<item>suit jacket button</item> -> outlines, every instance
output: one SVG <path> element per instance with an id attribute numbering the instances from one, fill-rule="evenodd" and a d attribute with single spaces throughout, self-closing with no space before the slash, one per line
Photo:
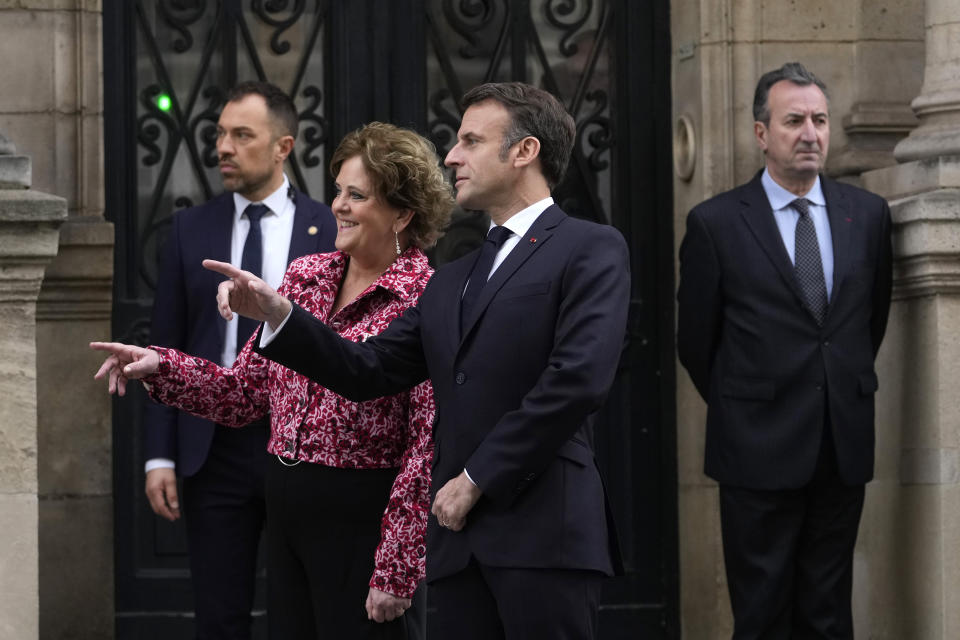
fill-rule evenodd
<path id="1" fill-rule="evenodd" d="M 455 382 L 459 385 L 461 385 L 465 383 L 466 379 L 466 375 L 462 372 L 458 372 L 455 377 Z"/>
<path id="2" fill-rule="evenodd" d="M 295 449 L 295 446 L 293 442 L 289 441 L 288 441 L 285 446 L 285 451 L 288 453 L 293 453 Z"/>

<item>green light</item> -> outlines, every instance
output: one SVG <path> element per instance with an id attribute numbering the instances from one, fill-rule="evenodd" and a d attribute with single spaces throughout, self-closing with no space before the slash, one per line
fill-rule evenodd
<path id="1" fill-rule="evenodd" d="M 169 95 L 165 94 L 160 94 L 157 98 L 156 104 L 158 109 L 164 112 L 166 112 L 170 110 L 172 106 L 172 101 Z"/>

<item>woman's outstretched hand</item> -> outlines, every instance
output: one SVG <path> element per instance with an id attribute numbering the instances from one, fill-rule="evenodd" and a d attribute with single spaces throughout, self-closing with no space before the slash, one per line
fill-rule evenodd
<path id="1" fill-rule="evenodd" d="M 218 288 L 217 299 L 218 310 L 224 319 L 231 320 L 234 313 L 266 323 L 275 330 L 288 316 L 292 307 L 291 302 L 276 292 L 265 282 L 248 271 L 244 271 L 228 263 L 207 259 L 202 264 L 205 268 L 227 276 L 229 280 L 221 282 Z"/>
<path id="2" fill-rule="evenodd" d="M 125 395 L 127 379 L 139 379 L 155 373 L 159 366 L 159 356 L 156 351 L 136 346 L 113 342 L 91 342 L 89 346 L 95 350 L 110 353 L 93 377 L 99 380 L 108 375 L 108 390 L 111 394 L 116 393 L 121 396 Z"/>

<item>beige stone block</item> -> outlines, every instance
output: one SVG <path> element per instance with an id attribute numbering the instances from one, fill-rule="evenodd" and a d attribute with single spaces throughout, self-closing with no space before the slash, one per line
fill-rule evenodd
<path id="1" fill-rule="evenodd" d="M 53 11 L 57 10 L 66 11 L 81 9 L 84 3 L 82 0 L 19 0 L 20 6 L 27 9 L 42 11 Z"/>
<path id="2" fill-rule="evenodd" d="M 81 41 L 78 46 L 81 58 L 80 63 L 80 84 L 79 91 L 80 105 L 86 114 L 103 112 L 103 74 L 102 51 L 102 14 L 87 11 L 79 14 L 80 34 Z"/>
<path id="3" fill-rule="evenodd" d="M 701 99 L 702 103 L 701 126 L 702 143 L 698 146 L 703 155 L 699 167 L 702 171 L 702 199 L 731 188 L 734 184 L 734 163 L 735 151 L 732 140 L 734 131 L 733 114 L 731 53 L 727 44 L 714 44 L 702 47 L 700 51 L 701 63 Z"/>
<path id="4" fill-rule="evenodd" d="M 38 637 L 38 537 L 37 531 L 38 511 L 36 495 L 0 495 L 0 592 L 3 596 L 0 600 L 0 638 L 18 640 Z"/>
<path id="5" fill-rule="evenodd" d="M 40 493 L 45 496 L 76 495 L 108 495 L 112 490 L 112 440 L 111 399 L 102 381 L 93 380 L 93 375 L 103 360 L 102 355 L 87 348 L 88 342 L 109 336 L 109 319 L 98 320 L 42 321 L 37 326 L 37 369 L 44 374 L 37 384 L 38 411 L 37 409 L 39 464 L 38 470 Z"/>
<path id="6" fill-rule="evenodd" d="M 856 86 L 856 101 L 861 102 L 898 103 L 909 104 L 921 91 L 924 68 L 924 45 L 922 40 L 913 42 L 869 41 L 857 43 L 854 49 L 854 63 L 853 80 Z"/>
<path id="7" fill-rule="evenodd" d="M 730 637 L 732 633 L 732 618 L 726 584 L 719 519 L 719 501 L 717 488 L 681 486 L 678 491 L 679 511 L 680 601 L 681 616 L 684 638 L 690 640 L 717 640 Z"/>
<path id="8" fill-rule="evenodd" d="M 910 426 L 902 431 L 900 447 L 904 449 L 938 449 L 941 445 L 938 429 L 937 409 L 939 382 L 936 367 L 928 365 L 936 361 L 937 329 L 935 324 L 937 319 L 935 304 L 930 297 L 912 299 L 903 304 L 898 314 L 899 326 L 903 353 L 911 355 L 901 361 L 902 375 L 899 391 L 906 400 L 900 407 L 901 412 L 897 417 L 902 424 Z"/>
<path id="9" fill-rule="evenodd" d="M 857 35 L 856 5 L 849 1 L 839 2 L 835 0 L 808 0 L 804 2 L 767 2 L 762 5 L 763 39 L 770 41 L 786 41 L 790 42 L 805 41 L 852 41 Z"/>
<path id="10" fill-rule="evenodd" d="M 700 39 L 703 44 L 716 43 L 728 43 L 733 35 L 729 3 L 725 1 L 714 1 L 712 2 L 701 2 L 699 7 L 700 13 Z"/>
<path id="11" fill-rule="evenodd" d="M 925 24 L 928 26 L 936 26 L 954 23 L 960 23 L 960 5 L 953 0 L 926 0 L 926 19 Z"/>
<path id="12" fill-rule="evenodd" d="M 114 612 L 113 531 L 113 506 L 111 496 L 91 496 L 52 500 L 42 499 L 39 505 L 39 566 L 40 638 L 76 638 L 105 639 L 113 637 Z"/>
<path id="13" fill-rule="evenodd" d="M 0 113 L 0 129 L 16 145 L 18 153 L 30 157 L 32 162 L 32 189 L 59 195 L 60 185 L 55 185 L 52 168 L 56 163 L 55 152 L 55 116 L 51 113 Z"/>
<path id="14" fill-rule="evenodd" d="M 922 41 L 924 38 L 924 0 L 899 0 L 895 2 L 878 2 L 874 0 L 861 0 L 858 4 L 859 38 L 863 40 L 872 39 L 909 40 Z"/>
<path id="15" fill-rule="evenodd" d="M 0 304 L 0 322 L 4 327 L 2 342 L 3 358 L 0 363 L 0 423 L 0 494 L 36 493 L 37 485 L 36 397 L 35 392 L 36 370 L 34 343 L 35 338 L 33 304 L 24 302 L 7 302 Z M 3 282 L 3 289 L 9 290 L 11 285 Z"/>
<path id="16" fill-rule="evenodd" d="M 77 166 L 80 174 L 78 187 L 79 191 L 78 208 L 78 215 L 101 217 L 105 208 L 104 159 L 103 132 L 103 117 L 99 114 L 84 115 L 81 119 L 81 132 L 80 147 L 77 160 Z"/>
<path id="17" fill-rule="evenodd" d="M 942 523 L 942 486 L 927 485 L 901 488 L 901 504 L 892 531 L 896 551 L 889 559 L 894 584 L 888 587 L 897 591 L 900 606 L 885 614 L 900 633 L 899 638 L 947 639 L 942 629 L 945 577 L 943 563 L 943 544 L 947 541 L 943 538 Z"/>
<path id="18" fill-rule="evenodd" d="M 672 41 L 675 47 L 685 43 L 694 43 L 700 41 L 700 0 L 674 0 L 671 4 L 671 13 L 670 11 Z"/>
<path id="19" fill-rule="evenodd" d="M 728 0 L 733 16 L 732 20 L 733 30 L 732 36 L 735 41 L 754 43 L 762 39 L 764 10 L 763 9 L 762 0 Z"/>
<path id="20" fill-rule="evenodd" d="M 714 485 L 713 481 L 706 477 L 703 471 L 706 423 L 706 405 L 700 397 L 682 366 L 678 364 L 677 407 L 677 464 L 678 484 L 683 485 Z"/>
<path id="21" fill-rule="evenodd" d="M 960 157 L 937 157 L 924 160 L 913 161 L 895 166 L 868 172 L 863 175 L 864 184 L 867 189 L 882 196 L 892 203 L 896 200 L 905 198 L 928 191 L 960 188 Z"/>
<path id="22" fill-rule="evenodd" d="M 0 16 L 3 36 L 0 40 L 0 60 L 16 61 L 16 64 L 0 64 L 0 86 L 17 88 L 0 92 L 0 112 L 16 112 L 39 111 L 51 109 L 55 106 L 54 84 L 57 67 L 56 43 L 60 39 L 61 19 L 56 13 L 9 11 Z"/>

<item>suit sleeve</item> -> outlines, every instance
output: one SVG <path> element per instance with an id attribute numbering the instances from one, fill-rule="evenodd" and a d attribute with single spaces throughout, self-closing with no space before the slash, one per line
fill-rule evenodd
<path id="1" fill-rule="evenodd" d="M 892 251 L 891 228 L 891 216 L 888 204 L 884 200 L 882 208 L 882 217 L 877 265 L 872 301 L 873 305 L 871 319 L 871 334 L 874 356 L 876 356 L 884 336 L 888 318 L 891 299 L 892 283 Z"/>
<path id="2" fill-rule="evenodd" d="M 341 337 L 317 318 L 294 303 L 292 312 L 282 330 L 278 332 L 266 347 L 259 346 L 262 328 L 256 334 L 255 349 L 257 353 L 292 370 L 353 401 L 362 401 L 404 391 L 424 381 L 428 376 L 419 333 L 419 306 L 410 307 L 381 334 L 364 342 L 356 343 Z"/>
<path id="3" fill-rule="evenodd" d="M 719 338 L 721 321 L 721 292 L 720 265 L 712 238 L 697 209 L 693 209 L 687 219 L 687 231 L 680 248 L 680 282 L 677 296 L 678 304 L 678 333 L 677 340 L 679 360 L 687 370 L 700 395 L 706 400 L 708 396 L 710 373 Z"/>
<path id="4" fill-rule="evenodd" d="M 485 437 L 467 460 L 466 468 L 471 478 L 489 500 L 506 505 L 513 501 L 525 487 L 555 459 L 556 453 L 602 405 L 613 381 L 623 349 L 630 292 L 629 259 L 626 244 L 620 233 L 611 227 L 598 227 L 598 233 L 574 247 L 564 267 L 560 282 L 561 293 L 552 346 L 547 365 L 534 386 L 524 397 L 519 408 L 505 414 Z"/>
<path id="5" fill-rule="evenodd" d="M 179 349 L 186 349 L 187 325 L 186 290 L 180 248 L 180 215 L 174 215 L 171 230 L 163 250 L 151 319 L 151 342 L 157 345 Z M 152 401 L 147 401 L 144 406 L 143 429 L 144 454 L 146 459 L 165 458 L 177 461 L 177 410 Z"/>

